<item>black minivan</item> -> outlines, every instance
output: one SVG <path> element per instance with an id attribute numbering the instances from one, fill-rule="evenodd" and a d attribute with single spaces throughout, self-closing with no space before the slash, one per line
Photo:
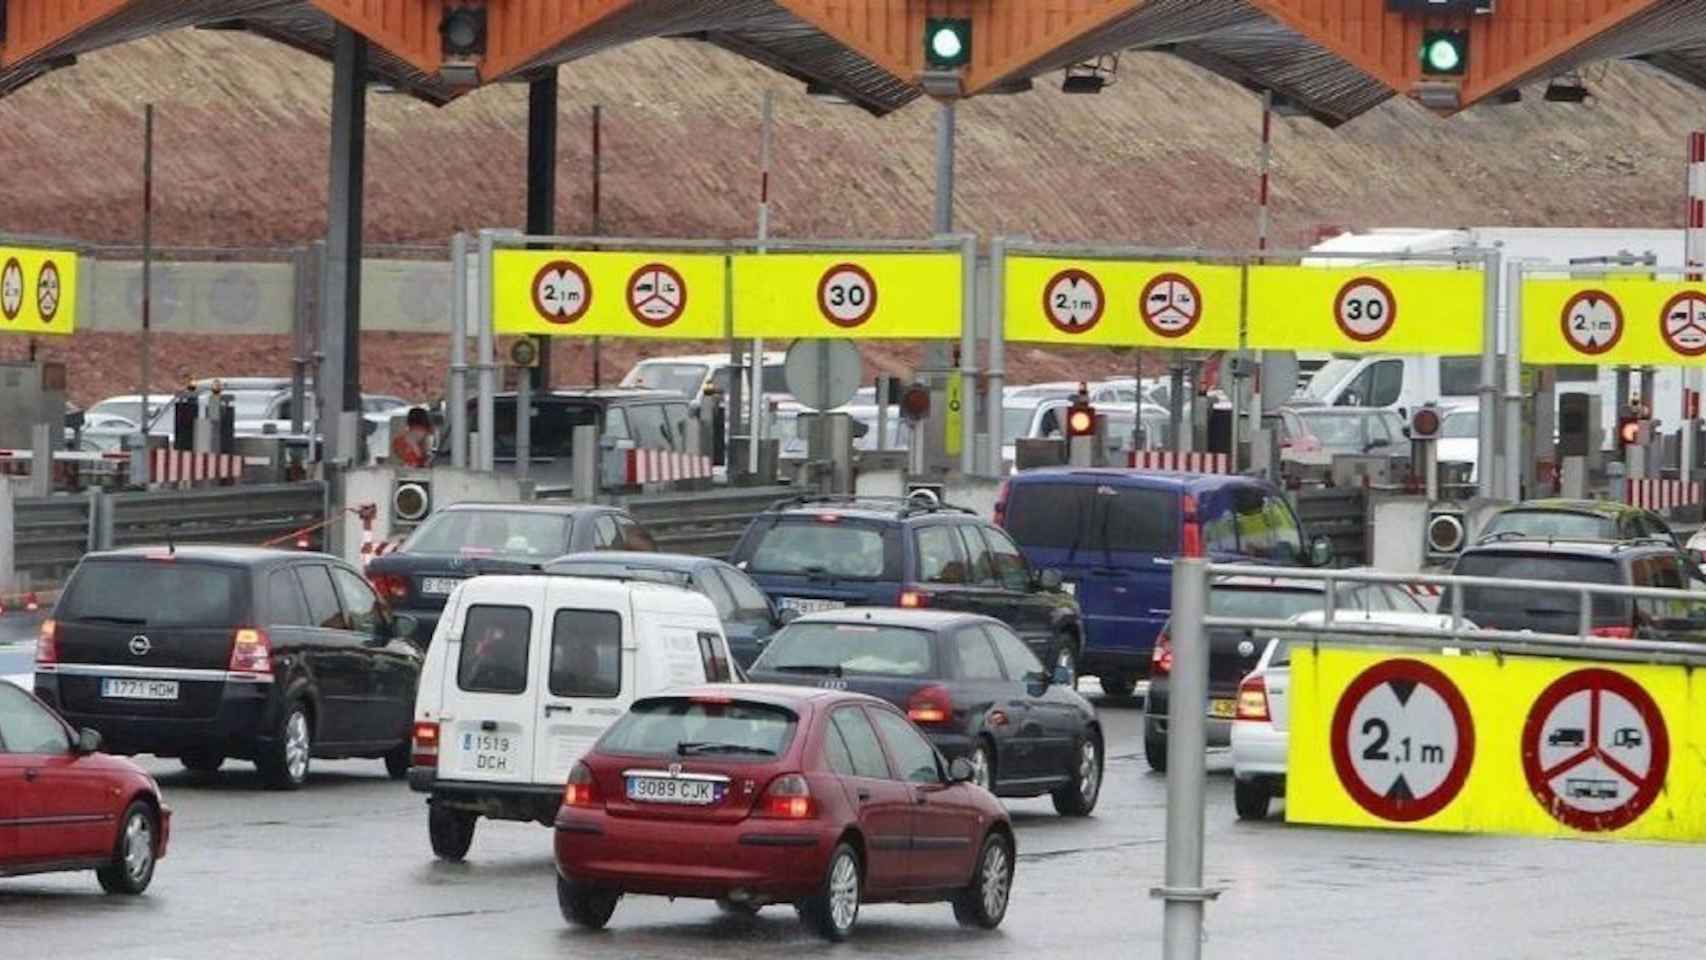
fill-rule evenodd
<path id="1" fill-rule="evenodd" d="M 136 548 L 88 554 L 77 566 L 40 635 L 35 674 L 36 694 L 75 727 L 98 730 L 108 752 L 176 757 L 191 771 L 211 775 L 227 757 L 253 761 L 270 787 L 295 790 L 307 780 L 311 758 L 382 757 L 392 778 L 405 777 L 410 759 L 412 715 L 423 655 L 408 639 L 414 626 L 404 617 L 394 617 L 356 568 L 332 556 L 252 547 L 182 546 Z"/>

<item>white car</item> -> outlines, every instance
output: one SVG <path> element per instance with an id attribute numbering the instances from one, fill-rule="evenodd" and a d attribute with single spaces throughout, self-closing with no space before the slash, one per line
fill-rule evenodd
<path id="1" fill-rule="evenodd" d="M 1235 808 L 1240 819 L 1265 819 L 1272 799 L 1284 796 L 1288 749 L 1290 648 L 1292 641 L 1284 637 L 1272 637 L 1255 667 L 1241 682 L 1231 733 Z M 1335 622 L 1373 623 L 1441 630 L 1451 629 L 1450 615 L 1400 612 L 1339 610 L 1335 612 Z M 1319 626 L 1324 623 L 1324 611 L 1309 611 L 1292 617 L 1290 623 Z M 1474 626 L 1464 621 L 1465 630 Z"/>

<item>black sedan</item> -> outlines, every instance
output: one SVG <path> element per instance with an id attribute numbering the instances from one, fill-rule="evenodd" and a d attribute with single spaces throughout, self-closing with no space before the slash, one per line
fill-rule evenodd
<path id="1" fill-rule="evenodd" d="M 435 510 L 395 551 L 374 558 L 366 568 L 370 581 L 396 611 L 406 614 L 419 624 L 417 638 L 423 645 L 429 641 L 448 596 L 463 579 L 480 574 L 534 571 L 562 554 L 604 550 L 651 551 L 656 547 L 648 533 L 621 509 L 604 505 L 565 503 L 459 503 Z"/>
<path id="2" fill-rule="evenodd" d="M 977 783 L 1001 797 L 1051 796 L 1058 812 L 1072 816 L 1087 816 L 1095 806 L 1103 778 L 1105 740 L 1093 707 L 1070 687 L 1064 668 L 1051 675 L 1027 646 L 1002 622 L 976 614 L 885 608 L 849 608 L 799 617 L 777 632 L 748 673 L 753 682 L 810 685 L 874 695 L 899 706 L 949 760 L 968 758 Z"/>
<path id="3" fill-rule="evenodd" d="M 782 621 L 767 597 L 744 572 L 721 560 L 682 554 L 613 551 L 570 554 L 545 565 L 546 573 L 624 579 L 652 579 L 698 591 L 710 599 L 717 611 L 732 654 L 742 669 L 749 667 Z"/>

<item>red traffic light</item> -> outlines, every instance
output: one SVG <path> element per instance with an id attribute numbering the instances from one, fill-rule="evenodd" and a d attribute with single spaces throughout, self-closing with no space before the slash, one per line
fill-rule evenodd
<path id="1" fill-rule="evenodd" d="M 1640 442 L 1641 424 L 1640 420 L 1632 418 L 1621 419 L 1618 425 L 1618 442 L 1624 445 Z"/>
<path id="2" fill-rule="evenodd" d="M 1411 439 L 1424 440 L 1437 438 L 1441 425 L 1440 411 L 1431 407 L 1420 407 L 1411 415 Z"/>
<path id="3" fill-rule="evenodd" d="M 906 388 L 900 399 L 900 411 L 903 417 L 915 421 L 922 420 L 929 415 L 931 404 L 931 396 L 929 388 L 920 384 L 914 384 Z"/>

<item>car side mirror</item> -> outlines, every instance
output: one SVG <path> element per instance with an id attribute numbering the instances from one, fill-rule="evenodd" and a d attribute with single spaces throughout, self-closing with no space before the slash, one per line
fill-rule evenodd
<path id="1" fill-rule="evenodd" d="M 1054 669 L 1050 681 L 1051 685 L 1066 687 L 1071 687 L 1074 682 L 1074 677 L 1071 668 L 1063 665 L 1057 665 Z"/>
<path id="2" fill-rule="evenodd" d="M 969 760 L 963 757 L 958 757 L 949 764 L 949 783 L 969 783 L 975 779 L 975 772 Z"/>
<path id="3" fill-rule="evenodd" d="M 79 729 L 77 740 L 74 746 L 74 752 L 79 755 L 89 755 L 99 752 L 102 745 L 102 737 L 98 731 L 88 728 Z"/>
<path id="4" fill-rule="evenodd" d="M 785 626 L 797 619 L 801 615 L 799 610 L 791 608 L 786 608 L 779 611 L 776 615 L 776 619 L 779 625 Z"/>
<path id="5" fill-rule="evenodd" d="M 417 635 L 420 627 L 420 621 L 415 617 L 405 614 L 393 614 L 389 621 L 389 638 L 415 641 L 419 639 Z"/>
<path id="6" fill-rule="evenodd" d="M 1035 582 L 1042 590 L 1058 590 L 1063 582 L 1063 577 L 1060 571 L 1050 568 L 1039 571 L 1035 577 Z"/>
<path id="7" fill-rule="evenodd" d="M 1334 559 L 1334 549 L 1331 541 L 1324 537 L 1316 537 L 1311 541 L 1310 552 L 1311 564 L 1316 567 L 1326 567 L 1331 565 Z"/>

